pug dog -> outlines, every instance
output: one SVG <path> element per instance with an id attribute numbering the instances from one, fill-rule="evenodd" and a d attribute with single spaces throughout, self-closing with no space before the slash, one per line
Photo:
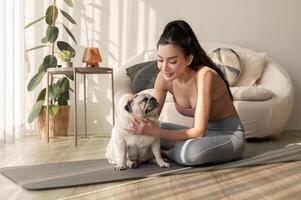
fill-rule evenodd
<path id="1" fill-rule="evenodd" d="M 158 118 L 159 103 L 154 97 L 149 94 L 145 93 L 139 93 L 134 95 L 125 95 L 120 99 L 119 104 L 119 114 L 116 121 L 115 125 L 112 130 L 111 138 L 107 146 L 106 151 L 106 157 L 109 163 L 117 165 L 115 167 L 116 170 L 124 170 L 128 168 L 136 168 L 140 164 L 147 161 L 155 159 L 156 163 L 161 167 L 170 167 L 169 163 L 165 162 L 162 158 L 160 150 L 160 139 L 152 136 L 141 135 L 137 135 L 129 132 L 130 124 L 130 116 L 133 115 L 137 117 L 142 117 L 159 123 Z"/>

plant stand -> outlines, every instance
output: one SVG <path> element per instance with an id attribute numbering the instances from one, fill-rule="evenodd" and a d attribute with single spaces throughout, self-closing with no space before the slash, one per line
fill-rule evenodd
<path id="1" fill-rule="evenodd" d="M 74 77 L 74 130 L 75 142 L 75 146 L 77 146 L 77 74 L 82 74 L 84 77 L 84 82 L 83 80 L 84 86 L 84 122 L 85 136 L 87 136 L 87 128 L 86 123 L 87 125 L 86 108 L 86 75 L 89 74 L 107 74 L 111 75 L 111 79 L 112 101 L 112 116 L 113 126 L 115 123 L 115 113 L 114 92 L 114 88 L 113 69 L 111 68 L 103 68 L 105 67 L 98 68 L 76 67 L 72 68 L 48 68 L 47 71 L 47 83 L 46 100 L 47 104 L 46 115 L 46 128 L 47 142 L 49 142 L 49 124 L 50 124 L 48 108 L 49 106 L 49 86 L 52 79 L 53 79 L 53 75 L 58 74 L 73 75 Z"/>

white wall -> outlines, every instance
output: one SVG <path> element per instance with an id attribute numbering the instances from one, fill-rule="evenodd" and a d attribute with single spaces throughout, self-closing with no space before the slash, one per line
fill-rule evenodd
<path id="1" fill-rule="evenodd" d="M 85 47 L 93 45 L 100 48 L 103 60 L 102 66 L 118 67 L 126 60 L 144 49 L 154 48 L 166 22 L 176 19 L 184 19 L 192 26 L 200 41 L 208 41 L 228 43 L 246 47 L 261 52 L 265 52 L 273 59 L 282 65 L 292 77 L 296 90 L 296 99 L 295 108 L 286 129 L 301 129 L 301 107 L 299 103 L 301 99 L 301 69 L 301 63 L 299 59 L 301 55 L 301 26 L 300 22 L 301 16 L 301 0 L 189 0 L 183 1 L 175 0 L 85 0 L 76 2 L 73 10 L 63 6 L 79 23 L 75 26 L 66 23 L 73 32 L 78 41 L 77 52 L 75 63 L 82 66 L 81 57 Z M 111 128 L 111 114 L 110 105 L 111 101 L 110 92 L 110 81 L 108 77 L 101 78 L 94 76 L 89 79 L 88 100 L 89 132 L 109 132 Z M 49 2 L 26 0 L 25 5 L 25 24 L 42 15 Z M 40 23 L 33 27 L 25 30 L 25 37 L 27 49 L 37 44 L 45 31 L 44 23 Z M 28 80 L 37 69 L 44 54 L 42 50 L 26 54 L 26 65 Z M 82 89 L 80 89 L 80 104 L 82 104 Z M 30 93 L 27 98 L 35 98 Z M 82 122 L 79 130 L 83 130 Z M 73 121 L 71 117 L 71 125 Z"/>

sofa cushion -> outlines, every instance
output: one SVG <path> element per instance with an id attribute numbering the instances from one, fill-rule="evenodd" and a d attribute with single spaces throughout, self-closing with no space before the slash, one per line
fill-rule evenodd
<path id="1" fill-rule="evenodd" d="M 154 86 L 155 80 L 159 71 L 156 61 L 149 61 L 147 62 L 139 63 L 130 67 L 126 68 L 127 75 L 130 77 L 131 83 L 131 89 L 133 93 L 137 93 L 141 91 L 146 89 L 153 88 Z"/>
<path id="2" fill-rule="evenodd" d="M 240 77 L 236 83 L 235 82 L 234 86 L 254 86 L 260 78 L 263 72 L 266 65 L 266 58 L 265 60 L 266 54 L 264 53 L 239 53 L 240 58 L 242 67 L 242 72 Z"/>
<path id="3" fill-rule="evenodd" d="M 221 69 L 225 76 L 225 77 L 229 83 L 230 86 L 234 85 L 239 78 L 239 77 L 241 73 L 241 67 L 239 55 L 232 49 L 230 48 L 218 48 L 208 54 L 209 56 L 217 65 Z"/>
<path id="4" fill-rule="evenodd" d="M 272 99 L 274 95 L 273 92 L 265 88 L 258 86 L 247 86 L 245 87 L 230 87 L 231 92 L 235 101 L 263 101 L 267 100 Z"/>

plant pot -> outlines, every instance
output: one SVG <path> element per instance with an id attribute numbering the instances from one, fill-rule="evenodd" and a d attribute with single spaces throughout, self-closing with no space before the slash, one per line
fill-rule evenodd
<path id="1" fill-rule="evenodd" d="M 67 106 L 59 106 L 59 110 L 57 114 L 53 117 L 54 116 L 49 115 L 49 137 L 54 138 L 52 137 L 68 136 L 68 129 L 69 119 L 70 107 L 69 105 Z M 47 138 L 46 131 L 46 106 L 43 106 L 42 110 L 39 115 L 38 121 L 39 131 L 40 137 L 43 139 Z"/>
<path id="2" fill-rule="evenodd" d="M 62 62 L 62 67 L 65 68 L 72 67 L 73 65 L 73 63 L 71 62 Z"/>

